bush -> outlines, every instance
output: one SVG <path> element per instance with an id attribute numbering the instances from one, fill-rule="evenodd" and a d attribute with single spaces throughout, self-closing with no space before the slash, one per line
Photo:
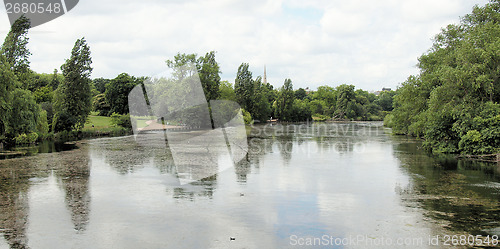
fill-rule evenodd
<path id="1" fill-rule="evenodd" d="M 318 114 L 314 114 L 313 116 L 312 114 L 312 119 L 315 121 L 325 121 L 330 119 L 330 117 L 326 115 Z"/>
<path id="2" fill-rule="evenodd" d="M 117 113 L 113 113 L 111 116 L 111 122 L 113 125 L 122 127 L 128 129 L 132 130 L 132 126 L 130 118 L 130 114 L 122 115 Z"/>
<path id="3" fill-rule="evenodd" d="M 242 109 L 242 113 L 245 125 L 246 124 L 252 124 L 253 122 L 253 120 L 250 113 L 242 108 L 241 111 Z"/>
<path id="4" fill-rule="evenodd" d="M 395 117 L 391 114 L 387 114 L 384 119 L 383 122 L 384 120 L 384 126 L 391 128 L 392 128 L 394 124 L 393 123 L 393 117 Z"/>
<path id="5" fill-rule="evenodd" d="M 33 133 L 26 134 L 24 133 L 19 135 L 14 138 L 14 140 L 17 145 L 26 144 L 33 144 L 37 141 L 38 137 L 38 134 L 33 132 Z"/>

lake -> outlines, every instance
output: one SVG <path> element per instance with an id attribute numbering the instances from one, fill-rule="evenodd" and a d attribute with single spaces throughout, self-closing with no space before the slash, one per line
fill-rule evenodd
<path id="1" fill-rule="evenodd" d="M 392 130 L 383 127 L 381 122 L 347 122 L 279 125 L 255 125 L 248 132 L 248 154 L 233 167 L 231 161 L 217 156 L 206 159 L 206 164 L 216 168 L 215 173 L 183 185 L 180 179 L 194 170 L 181 170 L 170 150 L 152 143 L 138 143 L 133 136 L 88 140 L 77 143 L 76 149 L 50 153 L 42 153 L 28 157 L 0 160 L 0 248 L 353 248 L 448 247 L 448 243 L 460 246 L 466 243 L 497 243 L 500 230 L 500 164 L 458 160 L 451 156 L 430 156 L 421 147 L 421 140 L 390 135 Z M 199 154 L 192 152 L 189 157 L 196 158 Z"/>

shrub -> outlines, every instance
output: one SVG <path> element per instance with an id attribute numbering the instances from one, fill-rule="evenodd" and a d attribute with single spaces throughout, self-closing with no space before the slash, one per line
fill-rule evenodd
<path id="1" fill-rule="evenodd" d="M 14 140 L 17 145 L 26 144 L 33 144 L 37 141 L 38 137 L 38 134 L 33 132 L 33 133 L 26 134 L 24 133 L 19 135 L 14 138 Z"/>
<path id="2" fill-rule="evenodd" d="M 120 126 L 127 129 L 132 129 L 132 126 L 130 118 L 130 114 L 122 115 L 117 113 L 113 113 L 111 116 L 111 123 L 116 126 Z"/>

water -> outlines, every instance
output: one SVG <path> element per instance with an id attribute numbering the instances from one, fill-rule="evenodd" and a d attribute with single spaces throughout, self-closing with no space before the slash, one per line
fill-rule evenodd
<path id="1" fill-rule="evenodd" d="M 44 141 L 38 145 L 26 146 L 21 146 L 6 150 L 0 150 L 0 160 L 5 159 L 21 157 L 26 156 L 31 156 L 35 155 L 39 153 L 50 153 L 59 152 L 74 149 L 78 147 L 73 143 L 58 142 L 48 141 Z"/>
<path id="2" fill-rule="evenodd" d="M 499 165 L 455 160 L 451 157 L 438 158 L 427 155 L 421 148 L 419 140 L 390 136 L 390 131 L 376 122 L 351 123 L 256 126 L 249 132 L 248 155 L 234 167 L 227 167 L 228 161 L 218 160 L 215 167 L 227 169 L 217 174 L 186 185 L 180 185 L 176 165 L 170 153 L 158 147 L 137 144 L 132 136 L 90 140 L 78 145 L 78 149 L 15 159 L 0 160 L 0 248 L 270 248 L 372 248 L 429 247 L 429 241 L 439 235 L 439 247 L 445 247 L 442 235 L 498 235 L 500 228 L 500 170 Z"/>

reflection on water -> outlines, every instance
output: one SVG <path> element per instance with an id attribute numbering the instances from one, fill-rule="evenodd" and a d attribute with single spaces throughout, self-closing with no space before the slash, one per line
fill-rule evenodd
<path id="1" fill-rule="evenodd" d="M 500 208 L 499 204 L 500 196 L 500 164 L 496 164 L 474 161 L 458 160 L 451 156 L 431 157 L 421 152 L 418 143 L 400 143 L 394 145 L 394 152 L 397 158 L 402 161 L 402 165 L 413 178 L 412 186 L 405 190 L 404 198 L 417 199 L 419 204 L 427 211 L 427 215 L 441 222 L 448 229 L 455 232 L 465 231 L 475 235 L 498 234 L 500 226 Z M 418 195 L 406 195 L 409 193 L 418 193 Z"/>
<path id="2" fill-rule="evenodd" d="M 300 241 L 325 236 L 336 238 L 360 238 L 348 244 L 333 245 L 324 241 L 315 247 L 363 247 L 399 248 L 395 241 L 400 238 L 409 238 L 408 247 L 428 247 L 429 236 L 470 233 L 483 235 L 498 233 L 500 182 L 498 165 L 431 157 L 421 150 L 419 141 L 391 136 L 381 123 L 353 123 L 256 126 L 249 131 L 248 154 L 232 168 L 231 160 L 221 157 L 210 160 L 211 167 L 226 170 L 186 185 L 179 184 L 179 171 L 167 146 L 159 146 L 152 143 L 137 143 L 133 137 L 109 138 L 92 140 L 75 150 L 0 161 L 0 247 L 23 248 L 277 248 L 302 247 Z M 184 178 L 190 171 L 182 168 Z"/>
<path id="3" fill-rule="evenodd" d="M 21 147 L 15 147 L 8 150 L 0 150 L 0 160 L 3 159 L 15 158 L 25 156 L 32 156 L 41 153 L 51 153 L 64 151 L 71 150 L 78 147 L 73 143 L 56 142 L 50 141 L 45 141 L 35 146 Z"/>

